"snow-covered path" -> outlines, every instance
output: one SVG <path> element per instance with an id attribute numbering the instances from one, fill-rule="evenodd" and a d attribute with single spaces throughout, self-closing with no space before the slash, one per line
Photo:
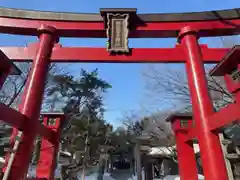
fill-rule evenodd
<path id="1" fill-rule="evenodd" d="M 116 170 L 112 172 L 112 176 L 117 180 L 127 180 L 132 177 L 132 171 L 130 170 Z"/>
<path id="2" fill-rule="evenodd" d="M 109 173 L 105 173 L 104 176 L 103 180 L 137 180 L 136 175 L 134 178 L 132 175 L 132 171 L 130 170 L 116 170 L 112 172 L 111 177 Z M 180 178 L 177 174 L 176 176 L 166 176 L 165 178 L 161 179 L 153 179 L 156 180 L 180 180 Z M 90 175 L 85 177 L 85 180 L 95 180 L 97 179 L 97 175 L 98 174 L 94 173 Z M 35 167 L 29 169 L 29 177 L 35 177 Z M 57 169 L 55 174 L 58 178 L 60 175 L 59 169 Z M 204 180 L 204 177 L 201 175 L 199 175 L 199 180 Z M 142 180 L 144 180 L 144 172 L 142 177 Z M 80 177 L 81 177 L 80 173 L 79 176 Z"/>

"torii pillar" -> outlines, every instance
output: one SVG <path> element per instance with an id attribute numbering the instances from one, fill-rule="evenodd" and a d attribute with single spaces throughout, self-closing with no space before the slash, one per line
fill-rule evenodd
<path id="1" fill-rule="evenodd" d="M 206 79 L 202 53 L 198 41 L 198 30 L 193 27 L 187 26 L 180 31 L 178 39 L 181 44 L 186 57 L 186 69 L 189 88 L 190 93 L 192 102 L 192 109 L 193 113 L 194 121 L 196 125 L 196 136 L 198 140 L 200 148 L 201 154 L 202 163 L 204 171 L 204 175 L 206 180 L 228 180 L 228 176 L 224 158 L 218 135 L 218 133 L 211 131 L 209 124 L 209 117 L 214 114 L 214 109 L 210 95 L 208 90 L 207 79 Z"/>
<path id="2" fill-rule="evenodd" d="M 210 116 L 214 114 L 214 110 L 211 98 L 208 89 L 207 80 L 205 75 L 205 71 L 203 61 L 203 56 L 198 41 L 198 30 L 193 27 L 187 26 L 180 31 L 178 39 L 182 47 L 186 57 L 186 68 L 189 90 L 191 95 L 193 115 L 196 126 L 196 134 L 199 144 L 205 179 L 208 180 L 228 180 L 228 176 L 224 158 L 218 135 L 218 133 L 211 131 L 208 120 Z"/>
<path id="3" fill-rule="evenodd" d="M 6 158 L 7 162 L 4 169 L 4 176 L 8 176 L 8 180 L 21 180 L 26 178 L 29 164 L 31 160 L 31 156 L 33 149 L 33 144 L 36 136 L 37 128 L 36 122 L 37 122 L 39 118 L 44 91 L 45 81 L 47 77 L 48 69 L 50 63 L 50 59 L 54 45 L 58 40 L 55 33 L 56 29 L 48 26 L 42 25 L 39 29 L 39 46 L 29 74 L 25 89 L 22 96 L 22 102 L 20 106 L 19 111 L 29 119 L 31 119 L 24 124 L 24 128 L 20 137 L 18 137 L 18 130 L 14 128 L 11 138 L 11 145 L 15 146 L 13 142 L 20 141 L 19 146 L 17 150 L 16 155 L 12 161 L 9 161 L 10 157 L 9 153 Z"/>
<path id="4" fill-rule="evenodd" d="M 176 140 L 177 152 L 178 164 L 179 168 L 180 178 L 184 180 L 198 180 L 198 171 L 197 166 L 194 149 L 192 140 L 188 141 L 186 141 L 187 137 L 189 136 L 189 132 L 193 127 L 192 115 L 189 113 L 181 113 L 177 114 L 174 114 L 169 117 L 165 120 L 171 123 L 172 129 L 174 131 Z"/>

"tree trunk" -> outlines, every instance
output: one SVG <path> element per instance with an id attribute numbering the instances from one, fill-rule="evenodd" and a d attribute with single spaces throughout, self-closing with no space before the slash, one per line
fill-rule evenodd
<path id="1" fill-rule="evenodd" d="M 100 155 L 99 163 L 98 168 L 98 173 L 97 177 L 98 175 L 97 180 L 103 180 L 103 176 L 106 162 L 104 157 L 102 156 L 104 155 Z"/>
<path id="2" fill-rule="evenodd" d="M 142 180 L 142 171 L 141 160 L 140 145 L 139 143 L 136 143 L 135 148 L 135 156 L 136 166 L 135 164 L 137 176 L 137 180 Z"/>
<path id="3" fill-rule="evenodd" d="M 69 176 L 69 180 L 76 179 L 76 177 L 74 176 L 76 176 L 73 170 L 70 169 L 68 174 Z M 72 165 L 74 162 L 74 157 L 73 159 L 74 154 L 72 151 L 71 154 L 70 163 L 68 164 Z"/>
<path id="4" fill-rule="evenodd" d="M 89 147 L 88 149 L 89 141 L 89 130 L 88 128 L 87 135 L 87 136 L 85 140 L 85 145 L 84 154 L 83 163 L 82 174 L 82 178 L 80 179 L 84 180 L 85 176 L 85 171 L 87 163 L 87 161 L 89 154 Z M 90 114 L 88 117 L 88 127 L 90 124 Z"/>
<path id="5" fill-rule="evenodd" d="M 84 180 L 85 178 L 85 165 L 83 165 L 82 171 L 82 175 L 81 179 Z"/>

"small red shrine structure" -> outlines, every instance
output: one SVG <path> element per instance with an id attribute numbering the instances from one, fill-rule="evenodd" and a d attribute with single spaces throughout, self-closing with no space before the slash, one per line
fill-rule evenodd
<path id="1" fill-rule="evenodd" d="M 180 177 L 183 179 L 187 179 L 198 180 L 198 171 L 197 167 L 196 160 L 193 143 L 193 139 L 189 140 L 187 136 L 195 137 L 191 134 L 193 127 L 194 129 L 194 124 L 192 118 L 192 114 L 190 113 L 176 113 L 178 114 L 173 114 L 168 117 L 167 117 L 166 121 L 171 123 L 172 129 L 174 132 L 176 140 L 177 152 L 178 156 L 179 170 Z"/>
<path id="2" fill-rule="evenodd" d="M 238 99 L 240 87 L 240 58 L 240 47 L 238 44 L 231 49 L 217 65 L 210 71 L 210 75 L 213 76 L 224 76 L 224 77 L 226 84 L 228 90 L 233 94 L 237 101 L 239 101 Z"/>
<path id="3" fill-rule="evenodd" d="M 51 129 L 55 133 L 53 138 L 54 142 L 50 142 L 47 138 L 43 138 L 41 141 L 40 158 L 38 162 L 36 173 L 36 177 L 39 178 L 45 178 L 46 180 L 50 180 L 54 179 L 55 170 L 57 166 L 57 156 L 59 149 L 60 133 L 62 125 L 63 124 L 65 119 L 65 115 L 62 113 L 40 113 L 43 117 L 43 123 L 47 128 Z"/>
<path id="4" fill-rule="evenodd" d="M 181 133 L 177 133 L 178 145 L 179 151 L 181 152 L 181 144 L 191 153 L 191 147 L 183 143 L 183 138 L 187 141 L 196 136 L 199 142 L 205 179 L 208 180 L 227 180 L 228 178 L 225 163 L 218 136 L 218 128 L 239 119 L 240 114 L 236 107 L 239 107 L 238 101 L 222 109 L 218 112 L 214 112 L 213 105 L 208 92 L 207 83 L 205 76 L 204 63 L 218 63 L 229 52 L 229 48 L 209 48 L 205 45 L 199 45 L 198 39 L 202 37 L 233 35 L 240 33 L 239 25 L 240 27 L 239 9 L 223 11 L 202 12 L 196 13 L 166 14 L 137 14 L 137 9 L 100 9 L 100 14 L 81 14 L 54 12 L 28 11 L 17 9 L 0 8 L 0 33 L 39 36 L 39 41 L 34 44 L 30 44 L 26 47 L 0 47 L 0 53 L 12 61 L 18 62 L 33 61 L 32 66 L 22 98 L 22 102 L 18 112 L 1 104 L 0 107 L 0 118 L 14 127 L 12 138 L 12 145 L 19 143 L 15 157 L 11 158 L 7 155 L 8 165 L 5 169 L 5 174 L 8 174 L 8 180 L 21 180 L 26 178 L 26 174 L 30 161 L 35 137 L 38 133 L 46 139 L 46 147 L 49 147 L 49 141 L 55 147 L 58 136 L 58 131 L 40 123 L 38 120 L 40 113 L 46 77 L 48 71 L 48 67 L 51 62 L 84 62 L 121 63 L 142 63 L 146 62 L 155 63 L 185 63 L 192 103 L 194 127 L 188 130 L 188 134 L 183 136 Z M 128 38 L 165 38 L 172 37 L 178 38 L 179 43 L 173 48 L 132 48 L 128 46 Z M 107 48 L 98 48 L 62 47 L 57 41 L 62 37 L 77 37 L 100 38 L 108 38 Z M 53 169 L 45 169 L 40 162 L 38 172 L 39 177 L 43 176 L 49 179 L 53 178 Z M 181 176 L 189 178 L 195 178 L 195 169 L 193 166 L 190 175 L 185 174 L 186 170 L 184 169 L 186 161 L 180 158 L 180 162 Z M 43 153 L 42 157 L 46 157 L 51 154 L 55 153 L 54 148 Z M 46 166 L 53 168 L 54 157 L 47 162 Z M 176 121 L 175 128 L 180 126 Z M 2 63 L 5 59 L 1 58 Z M 18 130 L 22 130 L 20 134 Z"/>

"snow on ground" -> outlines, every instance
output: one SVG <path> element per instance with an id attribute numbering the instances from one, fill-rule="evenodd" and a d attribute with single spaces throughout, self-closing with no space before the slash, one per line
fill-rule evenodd
<path id="1" fill-rule="evenodd" d="M 113 178 L 112 178 L 109 173 L 105 173 L 103 176 L 103 180 L 117 180 Z M 97 175 L 95 174 L 91 174 L 93 175 L 87 176 L 86 175 L 85 180 L 96 180 L 97 179 Z"/>
<path id="2" fill-rule="evenodd" d="M 112 176 L 108 173 L 104 173 L 103 178 L 105 180 L 117 180 L 115 178 L 111 177 Z"/>
<path id="3" fill-rule="evenodd" d="M 164 179 L 160 178 L 154 178 L 154 180 L 180 180 L 180 176 L 176 175 L 169 175 L 163 178 Z M 204 177 L 200 175 L 198 176 L 199 178 L 199 180 L 204 180 Z M 137 177 L 136 176 L 131 179 L 127 179 L 130 180 L 137 180 Z M 144 180 L 144 177 L 141 179 Z"/>
<path id="4" fill-rule="evenodd" d="M 171 146 L 173 147 L 152 147 L 149 153 L 151 155 L 159 155 L 168 156 L 172 154 L 173 150 L 176 150 L 176 146 Z M 200 152 L 200 149 L 198 144 L 193 144 L 194 150 L 194 151 L 196 154 Z"/>
<path id="5" fill-rule="evenodd" d="M 153 179 L 155 180 L 180 180 L 180 176 L 178 175 L 169 175 L 163 178 L 164 179 L 158 178 Z M 109 173 L 104 173 L 103 180 L 122 180 L 123 176 L 122 178 L 118 176 L 119 177 L 115 177 L 118 179 L 113 178 Z M 31 167 L 33 168 L 29 168 L 28 177 L 35 177 L 35 170 L 36 170 L 34 166 Z M 97 174 L 95 173 L 92 174 L 85 177 L 85 180 L 96 180 L 97 178 Z M 55 175 L 56 177 L 60 177 L 60 171 L 59 166 L 56 170 Z M 204 180 L 204 176 L 200 175 L 198 175 L 199 180 Z M 137 180 L 137 177 L 136 176 L 132 176 L 134 177 L 127 179 L 130 180 Z M 144 172 L 142 172 L 142 180 L 144 180 Z M 123 179 L 126 180 L 126 177 Z"/>
<path id="6" fill-rule="evenodd" d="M 180 176 L 178 175 L 169 175 L 167 176 L 163 177 L 165 178 L 156 178 L 153 180 L 180 180 Z M 199 180 L 204 180 L 204 176 L 199 174 L 198 177 Z M 130 180 L 137 180 L 137 176 L 132 176 L 134 177 L 127 179 Z M 144 172 L 142 172 L 142 180 L 144 180 Z"/>
<path id="7" fill-rule="evenodd" d="M 176 175 L 168 175 L 170 176 L 166 176 L 163 180 L 180 180 L 180 176 Z M 200 175 L 198 175 L 198 179 L 200 180 L 204 180 L 204 176 Z M 155 180 L 157 180 L 156 178 Z M 159 178 L 158 180 L 160 180 Z"/>
<path id="8" fill-rule="evenodd" d="M 35 166 L 33 166 L 29 168 L 28 176 L 29 178 L 37 176 L 36 175 L 36 170 Z M 92 174 L 87 176 L 85 176 L 85 180 L 96 180 L 97 178 L 97 174 L 95 173 Z M 112 178 L 109 173 L 104 173 L 103 178 L 105 180 L 117 180 L 113 178 Z M 60 170 L 58 167 L 57 170 L 55 172 L 55 177 L 60 177 Z M 81 178 L 81 175 L 79 175 L 79 178 Z"/>

